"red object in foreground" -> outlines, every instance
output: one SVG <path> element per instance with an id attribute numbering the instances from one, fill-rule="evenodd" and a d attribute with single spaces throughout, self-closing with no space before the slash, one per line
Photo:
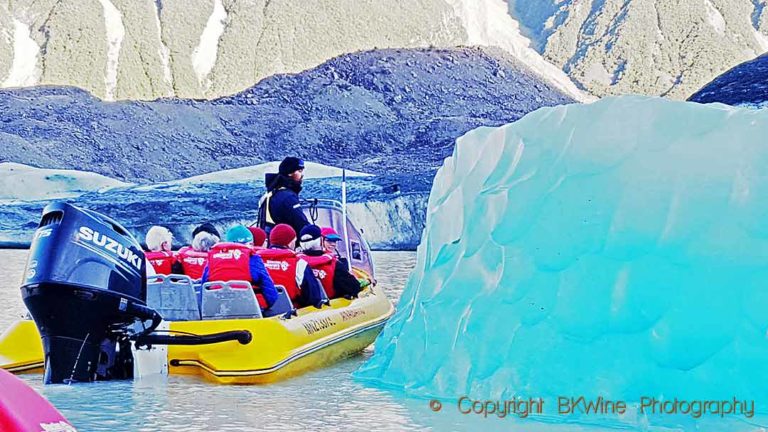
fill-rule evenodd
<path id="1" fill-rule="evenodd" d="M 21 380 L 3 369 L 0 369 L 0 431 L 7 432 L 76 432 L 75 428 L 43 397 Z"/>

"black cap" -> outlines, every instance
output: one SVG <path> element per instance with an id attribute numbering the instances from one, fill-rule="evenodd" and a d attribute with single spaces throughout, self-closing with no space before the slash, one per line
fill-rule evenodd
<path id="1" fill-rule="evenodd" d="M 286 175 L 286 176 L 296 171 L 304 168 L 304 160 L 294 157 L 285 157 L 279 166 L 279 174 Z"/>
<path id="2" fill-rule="evenodd" d="M 306 242 L 314 240 L 320 238 L 322 235 L 321 228 L 316 225 L 307 225 L 302 228 L 300 232 L 299 237 L 300 242 Z"/>
<path id="3" fill-rule="evenodd" d="M 193 230 L 192 234 L 192 238 L 194 238 L 198 233 L 203 232 L 207 232 L 217 237 L 221 238 L 221 236 L 219 232 L 212 223 L 204 223 Z"/>

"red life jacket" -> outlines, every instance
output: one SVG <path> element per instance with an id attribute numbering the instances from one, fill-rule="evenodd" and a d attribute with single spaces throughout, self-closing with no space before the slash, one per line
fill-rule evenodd
<path id="1" fill-rule="evenodd" d="M 297 255 L 293 250 L 287 249 L 271 248 L 269 249 L 260 249 L 257 253 L 262 259 L 267 270 L 275 285 L 280 285 L 284 286 L 288 295 L 294 304 L 300 295 L 300 289 L 297 284 L 296 279 Z"/>
<path id="2" fill-rule="evenodd" d="M 248 281 L 254 284 L 250 271 L 250 258 L 252 254 L 252 250 L 250 246 L 244 244 L 223 242 L 217 244 L 212 247 L 208 254 L 208 281 L 221 281 L 226 282 L 234 280 Z M 260 307 L 264 308 L 268 307 L 266 301 L 260 292 L 255 292 L 260 288 L 254 285 L 253 287 Z"/>
<path id="3" fill-rule="evenodd" d="M 330 254 L 325 254 L 318 256 L 311 256 L 303 254 L 298 256 L 306 261 L 312 269 L 315 276 L 321 283 L 329 299 L 335 298 L 335 290 L 333 284 L 337 257 Z"/>
<path id="4" fill-rule="evenodd" d="M 205 267 L 208 263 L 208 252 L 195 251 L 195 250 L 189 247 L 183 247 L 178 251 L 177 259 L 181 264 L 184 270 L 184 274 L 189 276 L 193 279 L 201 279 Z"/>
<path id="5" fill-rule="evenodd" d="M 146 257 L 153 267 L 156 273 L 166 275 L 171 274 L 172 270 L 172 266 L 176 258 L 174 253 L 165 251 L 152 251 L 148 252 L 144 252 Z"/>

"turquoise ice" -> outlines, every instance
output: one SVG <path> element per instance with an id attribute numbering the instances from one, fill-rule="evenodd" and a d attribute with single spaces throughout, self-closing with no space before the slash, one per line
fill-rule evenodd
<path id="1" fill-rule="evenodd" d="M 375 343 L 375 354 L 355 374 L 368 383 L 400 389 L 411 395 L 455 399 L 463 395 L 481 398 L 596 396 L 637 402 L 641 396 L 664 398 L 755 400 L 758 409 L 768 403 L 768 112 L 717 105 L 705 105 L 642 97 L 617 97 L 590 104 L 543 108 L 506 127 L 475 129 L 458 140 L 455 151 L 437 174 L 428 204 L 427 226 L 418 251 L 418 259 L 397 311 Z"/>

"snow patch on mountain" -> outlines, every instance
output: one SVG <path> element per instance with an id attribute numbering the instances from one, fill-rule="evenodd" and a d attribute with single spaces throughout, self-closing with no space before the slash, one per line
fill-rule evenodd
<path id="1" fill-rule="evenodd" d="M 467 45 L 487 45 L 502 48 L 524 63 L 535 72 L 548 80 L 562 91 L 580 101 L 590 101 L 596 99 L 581 91 L 562 70 L 546 60 L 530 46 L 532 42 L 522 34 L 519 23 L 509 15 L 507 2 L 503 0 L 446 0 L 453 7 L 456 14 L 461 20 L 463 26 L 467 31 Z"/>
<path id="2" fill-rule="evenodd" d="M 760 31 L 758 30 L 754 30 L 754 36 L 757 43 L 761 52 L 768 52 L 768 36 L 767 36 Z"/>
<path id="3" fill-rule="evenodd" d="M 125 33 L 125 28 L 122 21 L 122 15 L 118 9 L 108 0 L 99 0 L 103 8 L 104 17 L 108 50 L 107 51 L 107 61 L 105 77 L 105 84 L 106 88 L 105 97 L 106 100 L 114 100 L 115 90 L 117 86 L 117 81 L 120 51 Z"/>
<path id="4" fill-rule="evenodd" d="M 704 0 L 708 21 L 711 26 L 720 34 L 725 34 L 726 24 L 725 20 L 722 15 L 710 0 Z"/>
<path id="5" fill-rule="evenodd" d="M 170 97 L 174 96 L 173 89 L 173 76 L 170 64 L 170 50 L 163 39 L 163 29 L 160 17 L 162 9 L 162 5 L 160 1 L 156 0 L 155 3 L 156 12 L 155 17 L 156 25 L 159 36 L 160 44 L 158 51 L 163 69 L 163 75 L 164 81 L 169 85 L 169 91 L 165 96 Z"/>
<path id="6" fill-rule="evenodd" d="M 41 49 L 31 36 L 30 27 L 26 24 L 15 18 L 14 17 L 13 46 L 13 60 L 9 74 L 0 87 L 16 87 L 31 86 L 37 84 L 41 74 L 41 70 L 38 64 L 38 56 Z"/>
<path id="7" fill-rule="evenodd" d="M 193 52 L 192 57 L 192 64 L 201 86 L 207 89 L 211 84 L 207 78 L 216 63 L 219 41 L 226 27 L 227 16 L 227 12 L 223 5 L 222 0 L 214 0 L 213 10 L 200 37 L 200 42 Z"/>

